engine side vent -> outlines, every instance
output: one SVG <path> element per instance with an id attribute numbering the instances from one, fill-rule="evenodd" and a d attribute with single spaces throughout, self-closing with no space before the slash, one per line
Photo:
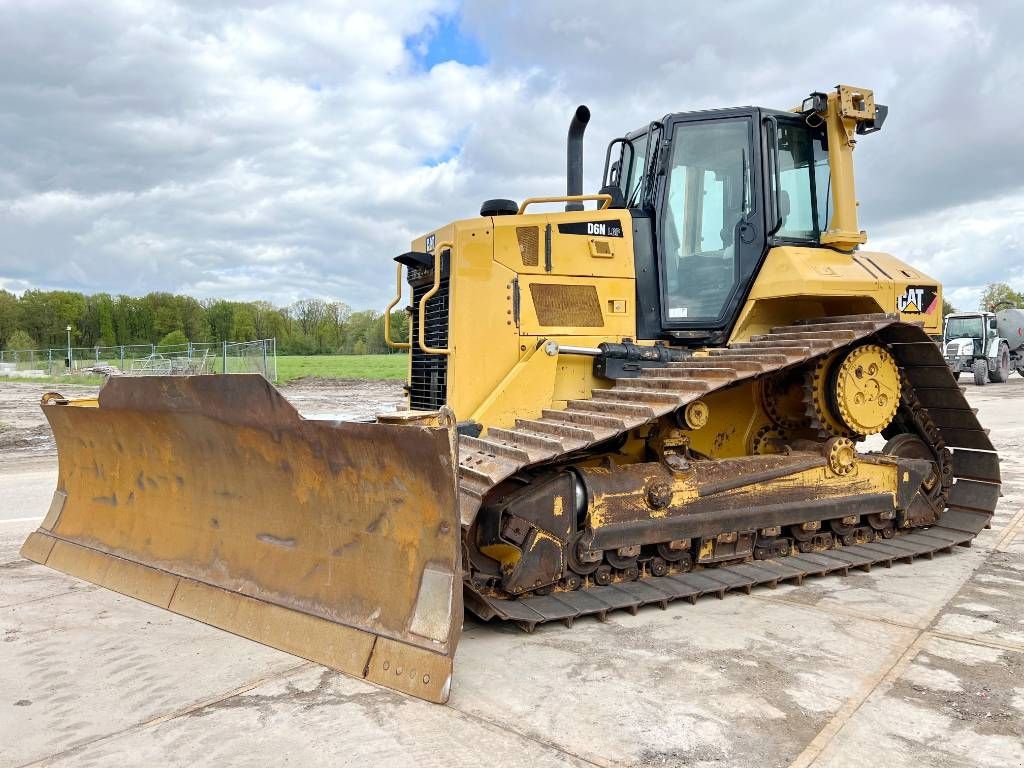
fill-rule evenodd
<path id="1" fill-rule="evenodd" d="M 447 355 L 428 355 L 418 348 L 419 314 L 416 310 L 411 316 L 412 347 L 411 352 L 411 373 L 409 385 L 409 405 L 411 410 L 437 410 L 447 403 Z M 445 348 L 448 344 L 449 320 L 449 294 L 448 257 L 446 253 L 443 257 L 442 277 L 439 291 L 427 303 L 425 310 L 425 340 L 428 347 Z M 423 296 L 433 287 L 433 270 L 427 270 L 412 286 L 413 306 L 418 308 Z"/>
<path id="2" fill-rule="evenodd" d="M 551 284 L 532 283 L 530 290 L 538 321 L 541 326 L 574 327 L 600 327 L 604 325 L 597 288 L 593 285 Z"/>
<path id="3" fill-rule="evenodd" d="M 520 226 L 516 228 L 516 234 L 523 264 L 525 266 L 538 266 L 539 262 L 539 232 L 537 227 L 531 226 Z"/>

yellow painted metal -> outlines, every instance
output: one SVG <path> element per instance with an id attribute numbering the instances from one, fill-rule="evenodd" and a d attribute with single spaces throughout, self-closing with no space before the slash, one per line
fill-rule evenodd
<path id="1" fill-rule="evenodd" d="M 820 116 L 825 120 L 828 145 L 832 207 L 827 229 L 819 237 L 821 243 L 845 249 L 851 249 L 867 241 L 867 233 L 859 229 L 852 153 L 856 143 L 856 129 L 858 122 L 874 118 L 875 110 L 872 90 L 839 84 L 836 90 L 828 94 L 826 114 Z"/>
<path id="2" fill-rule="evenodd" d="M 541 410 L 575 398 L 588 396 L 593 388 L 608 385 L 594 378 L 590 358 L 559 356 L 551 373 L 554 379 L 533 392 L 531 412 L 525 413 L 521 402 L 524 392 L 512 386 L 517 377 L 509 375 L 542 339 L 570 345 L 587 346 L 635 335 L 635 292 L 632 225 L 628 211 L 617 209 L 600 210 L 600 221 L 616 228 L 616 236 L 580 236 L 560 232 L 558 224 L 594 222 L 596 211 L 515 215 L 455 221 L 432 234 L 438 243 L 454 243 L 450 269 L 449 349 L 473 349 L 472 355 L 448 355 L 447 403 L 460 421 L 490 413 L 495 420 L 480 422 L 488 426 L 508 425 L 516 417 L 537 417 Z M 533 283 L 551 286 L 593 287 L 601 315 L 601 326 L 544 326 L 539 322 L 530 287 Z M 534 227 L 542 250 L 546 229 L 550 226 L 551 272 L 547 272 L 543 252 L 536 265 L 525 265 L 517 236 L 517 228 Z M 609 243 L 608 253 L 594 256 L 591 241 Z M 427 251 L 427 235 L 414 239 L 412 250 Z M 443 246 L 435 245 L 436 254 Z"/>
<path id="3" fill-rule="evenodd" d="M 833 410 L 834 380 L 833 373 L 841 364 L 845 351 L 841 349 L 817 360 L 810 375 L 808 404 L 811 412 L 819 427 L 832 436 L 853 437 L 857 435 Z"/>
<path id="4" fill-rule="evenodd" d="M 730 343 L 749 340 L 751 336 L 768 332 L 771 327 L 815 317 L 876 312 L 897 312 L 896 300 L 909 284 L 934 286 L 938 292 L 936 303 L 924 312 L 903 314 L 902 318 L 909 322 L 923 322 L 926 332 L 933 334 L 941 333 L 941 288 L 938 281 L 887 254 L 861 251 L 851 255 L 828 249 L 791 246 L 781 246 L 770 250 L 754 282 L 732 332 Z"/>
<path id="5" fill-rule="evenodd" d="M 635 335 L 635 318 L 630 314 L 617 314 L 610 311 L 616 301 L 622 301 L 632 305 L 635 301 L 635 280 L 619 278 L 583 278 L 558 275 L 521 275 L 520 280 L 520 316 L 519 331 L 521 336 L 560 337 L 566 338 L 578 335 L 597 335 L 607 338 L 620 339 Z M 598 312 L 598 326 L 589 321 L 584 326 L 581 310 L 590 306 L 573 306 L 573 299 L 570 295 L 563 299 L 565 323 L 546 321 L 544 314 L 539 312 L 536 303 L 533 286 L 554 287 L 564 286 L 585 288 L 593 293 L 593 304 Z M 571 322 L 573 315 L 578 319 L 575 325 Z"/>
<path id="6" fill-rule="evenodd" d="M 538 402 L 552 402 L 558 363 L 558 356 L 548 354 L 543 344 L 535 343 L 469 418 L 488 427 L 513 427 L 517 418 L 534 418 L 538 412 Z"/>
<path id="7" fill-rule="evenodd" d="M 518 216 L 502 216 L 493 218 L 493 259 L 519 275 L 531 275 L 611 278 L 616 277 L 632 280 L 635 276 L 633 249 L 633 225 L 629 212 L 623 209 L 607 209 L 598 211 L 528 213 Z M 525 264 L 516 231 L 525 227 L 536 227 L 539 245 L 539 257 L 536 264 Z M 616 226 L 620 236 L 580 235 L 560 231 L 560 225 L 584 224 L 597 221 Z M 595 255 L 591 241 L 610 244 L 611 255 Z M 545 256 L 545 242 L 549 226 L 551 247 L 550 271 Z M 627 300 L 630 314 L 634 312 L 634 293 L 621 297 Z"/>
<path id="8" fill-rule="evenodd" d="M 684 413 L 684 418 L 687 426 L 691 429 L 700 429 L 707 425 L 710 417 L 710 410 L 706 402 L 699 400 L 689 403 L 686 407 Z"/>
<path id="9" fill-rule="evenodd" d="M 689 443 L 696 451 L 713 458 L 725 458 L 743 456 L 751 453 L 751 447 L 760 429 L 772 424 L 761 406 L 759 389 L 752 383 L 747 383 L 714 392 L 700 399 L 708 407 L 709 417 L 705 425 L 697 429 L 687 432 Z"/>
<path id="10" fill-rule="evenodd" d="M 390 348 L 407 350 L 411 348 L 411 342 L 394 342 L 391 338 L 391 313 L 396 305 L 401 301 L 403 290 L 403 269 L 400 263 L 396 265 L 396 294 L 394 298 L 387 306 L 384 313 L 384 338 L 385 342 Z"/>
<path id="11" fill-rule="evenodd" d="M 601 203 L 599 210 L 607 209 L 613 200 L 609 194 L 595 194 L 593 195 L 573 195 L 555 196 L 533 197 L 525 199 L 520 206 L 518 211 L 519 215 L 523 215 L 529 205 L 551 203 L 585 202 L 590 201 L 597 201 Z"/>
<path id="12" fill-rule="evenodd" d="M 442 276 L 441 261 L 443 252 L 447 250 L 451 251 L 454 247 L 454 243 L 446 241 L 436 244 L 434 252 L 433 277 L 433 285 L 419 302 L 418 310 L 418 341 L 420 350 L 427 354 L 436 355 L 449 355 L 451 351 L 451 345 L 447 348 L 437 348 L 427 345 L 425 339 L 426 326 L 425 317 L 425 311 L 428 301 L 436 295 L 440 289 Z M 449 257 L 454 261 L 454 253 Z"/>
<path id="13" fill-rule="evenodd" d="M 398 423 L 345 423 L 305 419 L 260 375 L 111 379 L 100 393 L 98 407 L 44 406 L 59 447 L 58 493 L 67 496 L 23 547 L 24 556 L 76 576 L 352 674 L 435 701 L 446 699 L 451 666 L 462 623 L 461 579 L 454 420 L 450 413 L 392 420 Z M 389 676 L 373 666 L 386 648 L 404 673 Z"/>
<path id="14" fill-rule="evenodd" d="M 887 350 L 875 344 L 867 344 L 853 348 L 844 358 L 835 373 L 835 401 L 841 418 L 855 433 L 863 435 L 878 434 L 891 422 L 897 411 L 901 392 L 900 373 L 895 360 Z"/>
<path id="15" fill-rule="evenodd" d="M 866 461 L 854 454 L 850 467 L 840 466 L 836 472 L 824 456 L 822 464 L 768 480 L 740 485 L 714 494 L 717 499 L 738 509 L 753 506 L 773 497 L 784 498 L 788 491 L 799 491 L 819 500 L 869 494 L 888 495 L 892 500 L 894 510 L 900 488 L 902 472 L 895 461 Z M 594 530 L 621 525 L 621 510 L 625 504 L 632 509 L 647 509 L 645 486 L 592 496 L 590 503 L 588 520 Z M 669 473 L 661 464 L 653 465 L 657 480 L 670 483 L 671 499 L 666 507 L 648 512 L 652 518 L 664 517 L 669 509 L 679 509 L 708 497 L 702 493 L 701 486 L 705 479 L 699 469 Z M 753 461 L 748 468 L 737 467 L 736 479 L 741 478 L 744 471 L 756 472 L 758 465 Z M 610 471 L 592 466 L 585 471 L 590 474 Z"/>
<path id="16" fill-rule="evenodd" d="M 828 441 L 828 462 L 829 468 L 835 475 L 848 475 L 856 470 L 856 451 L 854 443 L 850 439 L 843 437 L 835 437 Z"/>

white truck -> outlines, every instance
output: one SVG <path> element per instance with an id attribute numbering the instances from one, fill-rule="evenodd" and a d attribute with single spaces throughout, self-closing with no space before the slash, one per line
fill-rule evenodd
<path id="1" fill-rule="evenodd" d="M 943 340 L 943 349 L 946 360 L 954 374 L 973 373 L 975 384 L 984 385 L 987 381 L 1005 383 L 1013 369 L 1024 377 L 1024 309 L 1004 309 L 995 313 L 984 311 L 964 313 L 951 313 L 945 317 Z"/>

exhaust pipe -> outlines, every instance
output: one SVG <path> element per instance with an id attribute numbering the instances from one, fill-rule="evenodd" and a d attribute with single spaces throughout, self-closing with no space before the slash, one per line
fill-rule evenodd
<path id="1" fill-rule="evenodd" d="M 587 106 L 581 104 L 576 110 L 569 127 L 567 138 L 567 195 L 571 196 L 583 194 L 583 136 L 591 115 Z M 565 208 L 567 212 L 585 210 L 582 202 L 568 202 Z"/>

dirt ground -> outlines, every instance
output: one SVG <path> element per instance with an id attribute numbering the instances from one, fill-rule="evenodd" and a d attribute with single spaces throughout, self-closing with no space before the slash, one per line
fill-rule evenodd
<path id="1" fill-rule="evenodd" d="M 87 398 L 96 396 L 99 387 L 31 382 L 2 382 L 0 386 L 0 467 L 45 464 L 56 452 L 54 440 L 40 405 L 41 395 L 55 390 L 69 398 Z M 371 419 L 375 414 L 395 410 L 403 401 L 402 382 L 391 381 L 333 380 L 311 377 L 294 380 L 280 389 L 305 417 L 328 417 L 346 420 Z"/>

